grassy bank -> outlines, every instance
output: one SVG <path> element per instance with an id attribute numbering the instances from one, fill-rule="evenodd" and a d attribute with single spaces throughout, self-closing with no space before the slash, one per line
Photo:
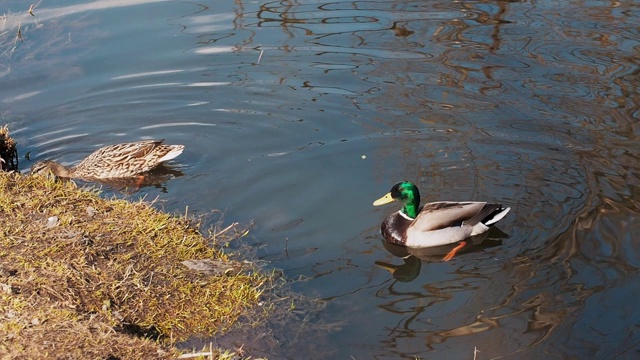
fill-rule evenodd
<path id="1" fill-rule="evenodd" d="M 230 261 L 186 220 L 162 213 L 145 204 L 99 198 L 97 192 L 78 189 L 74 183 L 0 172 L 0 318 L 0 353 L 14 358 L 100 358 L 145 359 L 174 358 L 180 354 L 171 345 L 194 336 L 207 336 L 225 331 L 248 311 L 256 316 L 267 311 L 255 311 L 265 285 L 271 280 L 266 275 L 248 269 L 246 264 Z"/>

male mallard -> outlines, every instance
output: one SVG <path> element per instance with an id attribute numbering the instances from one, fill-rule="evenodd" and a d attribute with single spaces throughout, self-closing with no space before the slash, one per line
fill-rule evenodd
<path id="1" fill-rule="evenodd" d="M 109 179 L 133 177 L 150 170 L 164 162 L 173 159 L 182 153 L 184 145 L 168 145 L 162 144 L 164 140 L 144 140 L 135 142 L 111 145 L 100 148 L 91 154 L 74 167 L 67 167 L 53 161 L 47 160 L 35 163 L 31 169 L 31 174 L 38 174 L 50 172 L 57 177 L 66 178 L 93 179 Z"/>
<path id="2" fill-rule="evenodd" d="M 381 225 L 381 233 L 387 242 L 412 248 L 423 248 L 440 246 L 460 242 L 443 260 L 450 260 L 456 252 L 466 245 L 465 239 L 488 231 L 489 227 L 501 219 L 509 212 L 511 208 L 505 208 L 500 204 L 481 202 L 434 202 L 426 204 L 420 209 L 420 195 L 417 186 L 407 180 L 394 185 L 389 193 L 374 202 L 374 206 L 386 204 L 396 200 L 403 201 L 402 209 L 388 216 Z"/>

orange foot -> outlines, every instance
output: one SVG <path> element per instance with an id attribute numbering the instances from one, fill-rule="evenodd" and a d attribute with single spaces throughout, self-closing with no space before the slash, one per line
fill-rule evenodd
<path id="1" fill-rule="evenodd" d="M 443 261 L 448 261 L 452 259 L 458 251 L 466 246 L 466 242 L 465 241 L 461 241 L 458 245 L 449 252 L 443 259 Z"/>
<path id="2" fill-rule="evenodd" d="M 136 187 L 139 189 L 144 182 L 145 178 L 145 176 L 143 175 L 139 175 L 137 176 Z"/>

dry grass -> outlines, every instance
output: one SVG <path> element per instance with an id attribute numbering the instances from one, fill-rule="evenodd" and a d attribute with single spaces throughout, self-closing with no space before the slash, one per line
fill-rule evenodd
<path id="1" fill-rule="evenodd" d="M 209 336 L 229 328 L 241 316 L 249 311 L 254 316 L 260 316 L 260 311 L 250 311 L 258 302 L 264 287 L 269 281 L 266 275 L 246 269 L 247 265 L 230 261 L 185 220 L 164 214 L 143 203 L 132 203 L 122 200 L 104 200 L 95 192 L 80 190 L 73 183 L 0 172 L 0 319 L 0 353 L 14 355 L 20 358 L 140 358 L 174 358 L 177 353 L 170 345 L 193 336 Z M 182 261 L 210 259 L 209 264 L 220 264 L 222 270 L 210 275 L 187 268 Z"/>

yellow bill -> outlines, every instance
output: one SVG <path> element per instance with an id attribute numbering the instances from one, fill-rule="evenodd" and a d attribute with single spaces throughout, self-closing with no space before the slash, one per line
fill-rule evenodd
<path id="1" fill-rule="evenodd" d="M 377 200 L 373 203 L 373 206 L 378 206 L 390 203 L 391 202 L 395 201 L 395 199 L 393 199 L 390 192 L 385 195 Z"/>

